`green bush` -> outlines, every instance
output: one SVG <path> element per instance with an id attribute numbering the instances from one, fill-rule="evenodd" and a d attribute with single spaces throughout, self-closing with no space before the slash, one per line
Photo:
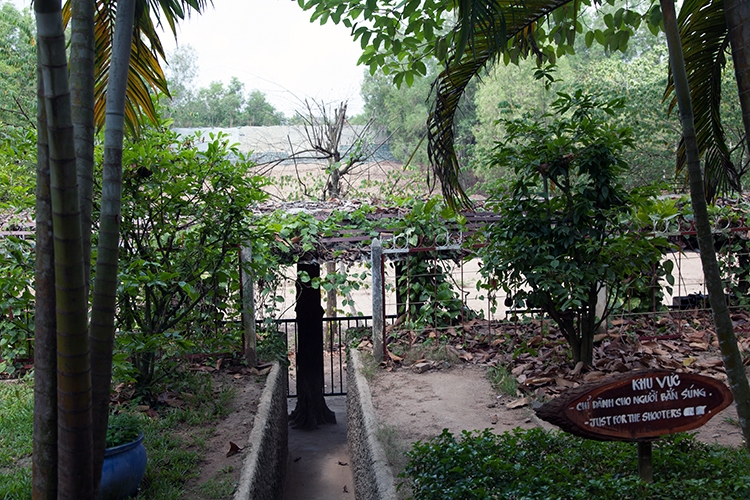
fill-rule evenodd
<path id="1" fill-rule="evenodd" d="M 633 144 L 629 129 L 612 126 L 609 119 L 623 103 L 618 100 L 604 102 L 578 91 L 572 95 L 559 94 L 559 99 L 551 105 L 555 112 L 534 120 L 522 119 L 502 121 L 507 133 L 507 141 L 496 146 L 494 161 L 498 169 L 513 168 L 515 177 L 508 187 L 497 191 L 488 207 L 503 215 L 479 235 L 485 245 L 480 251 L 487 287 L 493 289 L 498 283 L 516 304 L 541 309 L 554 320 L 570 345 L 574 362 L 592 363 L 594 333 L 630 288 L 640 289 L 653 286 L 652 277 L 667 274 L 658 270 L 663 248 L 668 247 L 666 239 L 646 236 L 640 232 L 632 207 L 639 200 L 624 189 L 617 179 L 628 167 L 621 158 L 623 149 Z M 599 299 L 600 291 L 606 294 L 604 302 Z"/>
<path id="2" fill-rule="evenodd" d="M 148 393 L 158 371 L 169 372 L 169 357 L 187 352 L 224 351 L 231 342 L 239 343 L 239 328 L 231 327 L 240 312 L 238 247 L 250 237 L 246 219 L 253 204 L 264 199 L 263 180 L 248 173 L 253 164 L 221 135 L 204 138 L 195 136 L 183 139 L 163 126 L 145 129 L 139 138 L 126 144 L 123 155 L 122 215 L 117 324 L 117 346 L 127 357 L 116 359 L 116 373 L 134 378 L 140 394 Z M 202 151 L 195 146 L 202 142 Z M 128 370 L 128 360 L 134 369 Z"/>
<path id="3" fill-rule="evenodd" d="M 408 454 L 409 462 L 401 475 L 411 483 L 414 498 L 419 500 L 518 499 L 622 500 L 627 499 L 675 500 L 710 499 L 750 499 L 750 456 L 742 449 L 729 449 L 697 442 L 694 435 L 679 434 L 666 437 L 653 444 L 654 483 L 644 483 L 637 475 L 637 448 L 635 443 L 591 441 L 560 432 L 550 433 L 540 429 L 516 430 L 497 436 L 487 429 L 481 432 L 464 431 L 459 439 L 446 430 L 432 441 L 416 443 Z"/>
<path id="4" fill-rule="evenodd" d="M 129 412 L 111 414 L 108 420 L 108 426 L 106 438 L 106 448 L 111 448 L 135 441 L 143 431 L 145 424 L 144 420 L 145 416 Z"/>
<path id="5" fill-rule="evenodd" d="M 0 371 L 12 374 L 18 369 L 16 359 L 33 357 L 32 345 L 34 322 L 33 318 L 34 304 L 33 288 L 34 268 L 34 256 L 32 243 L 13 237 L 8 237 L 0 240 Z"/>
<path id="6" fill-rule="evenodd" d="M 454 287 L 455 283 L 451 275 L 451 258 L 458 262 L 460 258 L 460 252 L 437 259 L 437 253 L 427 252 L 408 253 L 406 258 L 397 264 L 397 277 L 396 288 L 399 299 L 398 314 L 404 317 L 408 325 L 423 327 L 430 325 L 439 328 L 459 323 L 464 320 L 476 317 L 476 313 L 465 307 L 458 292 Z M 450 231 L 463 225 L 465 219 L 446 207 L 440 206 L 438 198 L 433 198 L 425 202 L 418 200 L 413 202 L 411 209 L 398 224 L 401 230 L 398 237 L 404 238 L 410 247 L 427 247 L 451 244 L 449 237 Z M 446 227 L 446 222 L 453 223 L 453 227 Z"/>
<path id="7" fill-rule="evenodd" d="M 25 132 L 19 129 L 9 128 L 0 132 L 0 209 L 24 209 L 31 208 L 35 205 L 36 165 L 36 132 Z"/>

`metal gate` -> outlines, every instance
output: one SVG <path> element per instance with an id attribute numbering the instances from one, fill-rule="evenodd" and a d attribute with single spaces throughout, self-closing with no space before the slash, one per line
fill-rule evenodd
<path id="1" fill-rule="evenodd" d="M 345 395 L 347 386 L 346 381 L 346 346 L 355 339 L 365 335 L 370 336 L 372 325 L 372 316 L 353 316 L 349 317 L 323 317 L 324 344 L 323 348 L 324 362 L 324 395 L 328 396 Z M 292 398 L 296 397 L 296 365 L 297 337 L 296 318 L 274 320 L 275 327 L 286 343 L 289 362 L 287 395 Z"/>

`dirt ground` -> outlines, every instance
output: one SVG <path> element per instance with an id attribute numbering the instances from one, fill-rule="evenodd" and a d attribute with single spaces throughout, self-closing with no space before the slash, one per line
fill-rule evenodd
<path id="1" fill-rule="evenodd" d="M 482 430 L 489 427 L 497 434 L 519 427 L 525 429 L 539 426 L 550 430 L 554 427 L 536 417 L 529 404 L 512 409 L 507 407 L 521 403 L 520 398 L 500 395 L 492 387 L 486 375 L 487 367 L 479 365 L 459 364 L 449 368 L 418 373 L 409 368 L 402 368 L 389 371 L 378 368 L 370 384 L 377 421 L 384 429 L 380 436 L 386 447 L 393 446 L 397 448 L 389 454 L 390 462 L 398 462 L 398 457 L 391 458 L 394 451 L 398 454 L 408 448 L 409 444 L 418 440 L 426 440 L 439 434 L 445 428 L 458 435 L 463 430 Z M 742 439 L 735 408 L 731 405 L 698 430 L 697 438 L 702 441 L 727 446 L 742 446 Z"/>
<path id="2" fill-rule="evenodd" d="M 236 396 L 228 416 L 215 424 L 208 434 L 205 443 L 203 460 L 200 464 L 200 472 L 198 476 L 187 481 L 185 488 L 187 500 L 197 500 L 205 498 L 198 488 L 210 481 L 218 482 L 229 481 L 235 484 L 239 481 L 243 462 L 247 452 L 246 448 L 265 382 L 265 377 L 260 377 L 252 373 L 232 373 L 222 370 L 212 374 L 215 390 L 228 385 L 234 388 Z M 241 449 L 227 456 L 232 447 L 230 443 L 234 443 Z"/>

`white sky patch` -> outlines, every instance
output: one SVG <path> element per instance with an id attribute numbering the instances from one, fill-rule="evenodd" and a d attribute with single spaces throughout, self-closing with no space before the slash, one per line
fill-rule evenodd
<path id="1" fill-rule="evenodd" d="M 199 56 L 198 86 L 204 87 L 214 80 L 227 84 L 233 75 L 244 83 L 247 91 L 259 89 L 274 106 L 288 116 L 303 108 L 304 98 L 312 98 L 329 104 L 349 100 L 349 116 L 362 112 L 363 103 L 359 92 L 365 68 L 356 64 L 362 52 L 358 42 L 352 40 L 348 29 L 342 25 L 321 25 L 309 22 L 310 12 L 304 11 L 293 0 L 214 0 L 214 6 L 209 8 L 200 16 L 193 16 L 179 27 L 177 43 L 193 45 Z M 168 51 L 175 49 L 174 39 L 168 35 L 162 39 Z"/>

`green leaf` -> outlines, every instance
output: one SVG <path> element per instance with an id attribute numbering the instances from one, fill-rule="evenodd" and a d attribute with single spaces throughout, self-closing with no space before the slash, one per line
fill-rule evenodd
<path id="1" fill-rule="evenodd" d="M 595 37 L 595 33 L 592 31 L 587 31 L 585 35 L 585 44 L 587 48 L 590 48 L 592 45 Z"/>

